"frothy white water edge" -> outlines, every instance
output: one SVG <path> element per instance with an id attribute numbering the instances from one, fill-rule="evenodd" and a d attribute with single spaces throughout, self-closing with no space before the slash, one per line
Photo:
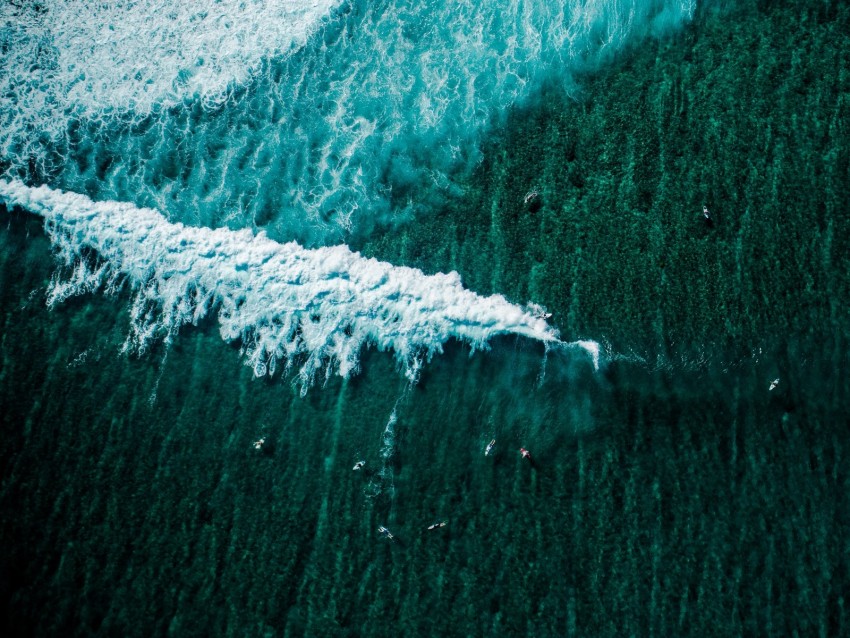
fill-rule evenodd
<path id="1" fill-rule="evenodd" d="M 503 120 L 512 105 L 533 104 L 544 85 L 574 92 L 573 70 L 591 68 L 628 44 L 676 30 L 694 15 L 696 0 L 450 0 L 441 3 L 403 0 L 218 0 L 212 4 L 159 0 L 43 0 L 28 7 L 0 4 L 0 167 L 5 177 L 92 193 L 90 184 L 98 183 L 96 198 L 120 200 L 157 208 L 197 225 L 264 225 L 274 234 L 322 244 L 369 232 L 387 222 L 403 222 L 461 192 L 465 179 L 482 159 L 480 144 L 489 127 Z"/>
<path id="2" fill-rule="evenodd" d="M 111 293 L 127 284 L 132 291 L 131 332 L 124 347 L 141 352 L 155 339 L 171 340 L 180 327 L 214 314 L 218 321 L 222 338 L 228 342 L 240 340 L 249 364 L 257 376 L 273 373 L 279 360 L 289 368 L 296 364 L 303 392 L 320 371 L 348 376 L 357 371 L 363 346 L 393 351 L 408 377 L 415 381 L 420 367 L 454 337 L 480 350 L 495 335 L 516 335 L 558 345 L 558 333 L 533 309 L 510 303 L 502 295 L 482 296 L 464 288 L 457 272 L 431 275 L 362 256 L 343 245 L 308 250 L 293 242 L 281 244 L 253 231 L 191 227 L 167 221 L 159 212 L 120 202 L 95 202 L 84 195 L 0 180 L 0 200 L 8 206 L 18 206 L 43 217 L 48 235 L 71 272 L 66 278 L 55 276 L 49 289 L 48 304 L 55 304 L 72 295 L 102 289 Z M 598 349 L 594 342 L 575 342 L 589 352 L 598 366 Z"/>

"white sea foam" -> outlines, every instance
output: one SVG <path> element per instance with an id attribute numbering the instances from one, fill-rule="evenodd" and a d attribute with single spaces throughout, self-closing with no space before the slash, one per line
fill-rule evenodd
<path id="1" fill-rule="evenodd" d="M 9 165 L 6 177 L 46 176 L 54 186 L 161 209 L 170 218 L 203 225 L 269 226 L 280 237 L 309 237 L 319 243 L 342 240 L 352 228 L 366 233 L 376 221 L 409 216 L 442 200 L 479 161 L 478 137 L 488 124 L 546 83 L 569 85 L 572 70 L 648 33 L 664 33 L 692 16 L 695 0 L 372 0 L 224 0 L 201 4 L 178 0 L 43 0 L 43 13 L 0 4 L 0 107 L 0 159 Z M 199 117 L 195 106 L 224 105 L 221 117 Z M 233 87 L 248 84 L 252 87 L 227 99 Z M 144 133 L 128 124 L 143 122 Z"/>
<path id="2" fill-rule="evenodd" d="M 278 361 L 297 368 L 304 391 L 320 371 L 348 376 L 357 370 L 361 348 L 371 345 L 393 352 L 412 380 L 419 366 L 454 338 L 481 349 L 494 335 L 517 335 L 557 345 L 557 332 L 533 311 L 513 304 L 500 295 L 484 297 L 463 288 L 458 273 L 427 275 L 416 269 L 396 266 L 364 257 L 343 245 L 309 250 L 294 243 L 281 244 L 249 230 L 208 229 L 169 223 L 159 212 L 120 202 L 94 202 L 83 195 L 0 180 L 0 200 L 10 206 L 19 206 L 44 218 L 47 232 L 71 274 L 64 278 L 55 277 L 49 291 L 49 303 L 56 303 L 73 294 L 101 289 L 113 291 L 127 284 L 133 292 L 132 325 L 126 347 L 142 351 L 155 338 L 170 340 L 179 328 L 213 314 L 218 320 L 223 339 L 242 342 L 248 363 L 259 377 L 273 371 Z"/>
<path id="3" fill-rule="evenodd" d="M 188 2 L 184 0 L 47 0 L 37 3 L 5 3 L 0 12 L 8 36 L 21 48 L 7 51 L 6 63 L 20 71 L 38 72 L 55 89 L 65 93 L 53 96 L 92 110 L 111 108 L 147 111 L 158 102 L 168 106 L 194 94 L 216 103 L 224 97 L 232 84 L 244 82 L 264 56 L 285 53 L 304 44 L 318 22 L 339 0 L 217 0 L 213 2 Z M 29 56 L 28 62 L 47 62 L 35 69 L 14 65 L 23 56 Z"/>
<path id="4" fill-rule="evenodd" d="M 590 355 L 593 362 L 594 368 L 598 371 L 600 362 L 600 347 L 598 342 L 590 340 L 580 340 L 573 343 L 584 350 Z"/>
<path id="5" fill-rule="evenodd" d="M 201 3 L 182 0 L 44 0 L 40 2 L 0 2 L 0 116 L 0 153 L 7 159 L 43 159 L 43 143 L 61 139 L 69 122 L 79 117 L 96 121 L 132 113 L 137 119 L 157 108 L 167 108 L 196 97 L 208 105 L 222 104 L 234 87 L 245 83 L 266 57 L 287 53 L 303 45 L 321 20 L 339 0 L 219 0 Z"/>

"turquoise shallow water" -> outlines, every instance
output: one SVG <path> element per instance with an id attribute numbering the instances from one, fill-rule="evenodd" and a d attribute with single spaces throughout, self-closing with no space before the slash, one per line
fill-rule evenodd
<path id="1" fill-rule="evenodd" d="M 452 340 L 410 387 L 390 353 L 366 352 L 359 375 L 320 382 L 302 398 L 291 377 L 254 378 L 235 344 L 224 344 L 213 321 L 183 329 L 167 349 L 159 342 L 139 356 L 118 353 L 129 329 L 129 293 L 83 295 L 47 310 L 43 297 L 55 267 L 40 218 L 13 210 L 0 234 L 0 419 L 0 594 L 4 635 L 535 635 L 847 635 L 850 544 L 848 377 L 848 145 L 848 11 L 837 3 L 784 2 L 701 12 L 683 32 L 625 53 L 602 70 L 581 77 L 582 92 L 569 99 L 556 88 L 536 93 L 481 142 L 482 163 L 457 175 L 458 192 L 440 191 L 414 222 L 351 239 L 364 254 L 434 272 L 457 269 L 469 289 L 545 304 L 565 338 L 597 338 L 606 356 L 598 373 L 586 358 L 516 337 L 499 337 L 484 354 Z M 704 202 L 714 211 L 713 226 L 699 219 Z M 519 458 L 520 445 L 533 452 L 533 464 Z M 394 543 L 377 532 L 383 524 L 398 538 Z M 496 438 L 492 457 L 482 452 Z"/>

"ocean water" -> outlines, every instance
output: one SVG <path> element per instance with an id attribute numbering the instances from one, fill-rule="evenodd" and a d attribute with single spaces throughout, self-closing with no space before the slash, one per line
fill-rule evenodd
<path id="1" fill-rule="evenodd" d="M 397 636 L 402 635 L 847 635 L 850 583 L 850 384 L 847 379 L 850 338 L 850 10 L 838 1 L 787 1 L 341 2 L 88 3 L 57 0 L 0 7 L 0 419 L 0 597 L 3 635 Z"/>

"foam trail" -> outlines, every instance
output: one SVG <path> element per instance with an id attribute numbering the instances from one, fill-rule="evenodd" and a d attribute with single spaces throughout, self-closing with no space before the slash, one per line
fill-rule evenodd
<path id="1" fill-rule="evenodd" d="M 346 376 L 357 370 L 363 345 L 393 351 L 412 381 L 419 367 L 453 337 L 481 349 L 491 337 L 502 334 L 520 335 L 546 343 L 558 343 L 556 330 L 531 310 L 512 304 L 500 295 L 484 297 L 463 288 L 458 273 L 426 275 L 419 270 L 365 258 L 343 245 L 308 250 L 294 242 L 282 244 L 248 230 L 198 228 L 170 223 L 157 211 L 117 202 L 95 202 L 83 195 L 0 180 L 0 201 L 43 216 L 47 232 L 72 272 L 65 281 L 54 277 L 47 301 L 53 304 L 69 296 L 102 288 L 112 292 L 127 283 L 134 292 L 128 349 L 143 350 L 154 338 L 170 339 L 183 324 L 195 323 L 209 314 L 217 316 L 222 337 L 228 341 L 241 340 L 249 363 L 258 377 L 274 371 L 277 362 L 284 359 L 288 368 L 297 362 L 304 392 L 320 369 Z"/>
<path id="2" fill-rule="evenodd" d="M 588 340 L 580 340 L 573 343 L 575 345 L 585 350 L 591 357 L 595 370 L 599 370 L 600 358 L 600 349 L 599 345 L 596 341 Z"/>
<path id="3" fill-rule="evenodd" d="M 387 491 L 391 500 L 395 496 L 394 473 L 392 462 L 392 458 L 395 453 L 395 428 L 397 421 L 396 407 L 394 407 L 385 426 L 381 439 L 381 448 L 380 452 L 381 462 L 381 469 L 377 476 L 377 480 L 370 481 L 370 490 L 369 495 L 375 497 L 381 494 L 382 492 Z"/>

